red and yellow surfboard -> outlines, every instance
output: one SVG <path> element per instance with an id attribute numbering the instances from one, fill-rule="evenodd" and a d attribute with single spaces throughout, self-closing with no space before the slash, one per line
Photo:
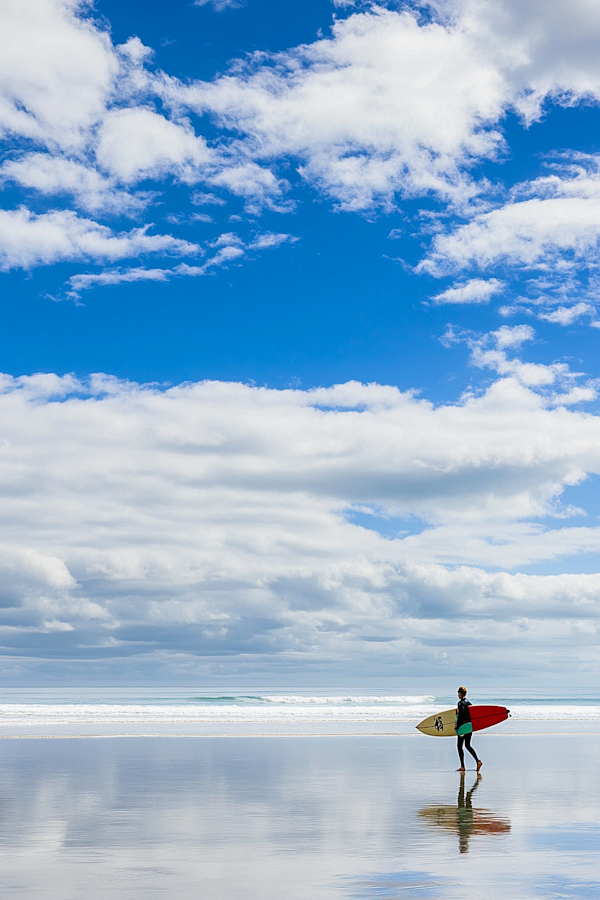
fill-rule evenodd
<path id="1" fill-rule="evenodd" d="M 491 705 L 470 705 L 469 710 L 474 732 L 488 728 L 505 720 L 509 717 L 510 711 L 504 707 Z M 456 732 L 454 731 L 456 710 L 451 709 L 429 716 L 416 726 L 422 733 L 434 736 L 441 736 L 456 737 Z"/>

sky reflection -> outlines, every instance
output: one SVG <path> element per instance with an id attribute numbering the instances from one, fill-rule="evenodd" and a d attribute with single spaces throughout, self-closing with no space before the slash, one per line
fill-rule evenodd
<path id="1" fill-rule="evenodd" d="M 454 743 L 417 738 L 336 738 L 28 740 L 0 741 L 0 886 L 3 898 L 42 897 L 46 900 L 135 900 L 157 896 L 211 900 L 307 900 L 389 900 L 407 897 L 487 898 L 598 897 L 597 858 L 600 818 L 596 801 L 599 786 L 594 737 L 481 737 L 480 750 L 485 766 L 483 779 L 470 770 L 462 778 L 455 770 Z"/>

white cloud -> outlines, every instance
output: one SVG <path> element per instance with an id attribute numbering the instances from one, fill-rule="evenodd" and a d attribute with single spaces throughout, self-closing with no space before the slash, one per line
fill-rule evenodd
<path id="1" fill-rule="evenodd" d="M 112 181 L 104 177 L 95 169 L 70 159 L 50 155 L 46 153 L 30 153 L 18 159 L 7 161 L 0 169 L 0 179 L 17 182 L 23 187 L 33 189 L 46 196 L 64 193 L 73 195 L 77 205 L 87 211 L 97 213 L 101 211 L 129 215 L 142 212 L 152 198 L 152 194 L 133 194 L 116 188 Z"/>
<path id="2" fill-rule="evenodd" d="M 90 127 L 102 116 L 118 71 L 118 63 L 108 36 L 86 17 L 91 5 L 81 0 L 7 0 L 2 5 L 0 35 L 0 127 L 5 133 L 28 138 L 65 149 L 78 149 L 85 145 Z"/>
<path id="3" fill-rule="evenodd" d="M 600 71 L 595 50 L 600 30 L 600 15 L 587 0 L 520 3 L 515 0 L 443 0 L 429 4 L 435 19 L 419 20 L 418 11 L 395 11 L 376 6 L 334 22 L 333 36 L 274 55 L 256 54 L 213 83 L 181 84 L 170 78 L 163 80 L 162 95 L 176 107 L 213 114 L 224 127 L 236 130 L 242 138 L 231 143 L 231 149 L 265 164 L 285 155 L 300 158 L 302 175 L 345 209 L 366 210 L 378 205 L 393 207 L 395 193 L 436 193 L 447 199 L 466 201 L 476 188 L 469 182 L 468 167 L 471 161 L 495 155 L 502 138 L 494 129 L 507 109 L 515 107 L 527 121 L 539 116 L 544 98 L 565 104 L 590 95 L 600 97 Z"/>
<path id="4" fill-rule="evenodd" d="M 141 179 L 151 177 L 158 178 L 175 171 L 183 181 L 200 180 L 199 171 L 215 161 L 203 138 L 197 137 L 189 125 L 172 122 L 150 109 L 137 107 L 111 111 L 104 116 L 97 149 L 97 157 L 99 165 L 126 184 L 135 183 Z"/>
<path id="5" fill-rule="evenodd" d="M 161 654 L 253 654 L 374 659 L 369 635 L 388 635 L 393 645 L 377 649 L 377 660 L 405 645 L 413 664 L 433 659 L 437 638 L 451 620 L 466 615 L 480 642 L 493 649 L 511 640 L 524 667 L 534 645 L 548 650 L 548 620 L 559 620 L 564 646 L 576 620 L 596 634 L 600 602 L 600 575 L 527 576 L 485 572 L 481 566 L 510 566 L 600 550 L 600 528 L 544 528 L 532 519 L 548 513 L 564 488 L 600 471 L 600 425 L 597 416 L 550 408 L 542 396 L 510 378 L 500 379 L 482 396 L 439 408 L 392 387 L 351 383 L 312 391 L 272 390 L 218 382 L 181 385 L 163 391 L 97 375 L 84 384 L 71 377 L 40 375 L 15 379 L 4 375 L 1 382 L 0 519 L 5 537 L 0 562 L 4 577 L 0 619 L 5 644 L 26 629 L 33 657 L 58 647 L 62 658 L 96 655 L 113 635 L 119 655 L 149 653 L 155 645 Z M 420 515 L 428 525 L 421 533 L 390 540 L 346 520 L 347 509 L 371 505 L 397 515 Z M 471 653 L 461 637 L 461 653 Z"/>
<path id="6" fill-rule="evenodd" d="M 395 228 L 390 231 L 388 235 L 388 239 L 397 240 L 402 238 L 405 233 L 404 229 Z"/>
<path id="7" fill-rule="evenodd" d="M 221 206 L 225 205 L 226 201 L 219 197 L 218 197 L 211 193 L 197 191 L 192 194 L 190 199 L 193 204 L 198 206 L 205 205 L 216 205 Z"/>
<path id="8" fill-rule="evenodd" d="M 576 303 L 570 307 L 561 306 L 552 312 L 548 313 L 543 313 L 538 316 L 541 319 L 567 326 L 572 324 L 585 315 L 595 317 L 595 310 L 590 304 L 584 303 Z"/>
<path id="9" fill-rule="evenodd" d="M 442 0 L 433 4 L 442 8 L 496 59 L 513 94 L 515 107 L 528 121 L 539 117 L 544 99 L 549 96 L 559 102 L 569 103 L 579 98 L 600 95 L 600 66 L 596 49 L 600 38 L 600 11 L 595 3 L 584 0 L 530 0 L 526 4 L 516 0 Z"/>
<path id="10" fill-rule="evenodd" d="M 495 209 L 475 214 L 468 223 L 451 226 L 448 230 L 434 235 L 431 252 L 415 269 L 439 277 L 453 272 L 479 270 L 509 273 L 525 281 L 524 289 L 514 305 L 503 308 L 502 313 L 509 314 L 515 310 L 531 307 L 538 318 L 567 326 L 586 314 L 594 321 L 598 282 L 598 248 L 600 240 L 600 168 L 598 156 L 576 155 L 574 159 L 551 163 L 554 173 L 514 187 L 510 201 Z M 498 280 L 474 278 L 466 285 L 491 284 Z M 434 297 L 434 302 L 446 302 L 447 291 Z M 579 277 L 584 267 L 588 271 L 585 281 Z"/>
<path id="11" fill-rule="evenodd" d="M 112 286 L 123 283 L 132 283 L 146 281 L 167 282 L 174 273 L 175 269 L 165 269 L 159 268 L 149 269 L 145 267 L 137 267 L 126 269 L 111 269 L 96 273 L 82 273 L 71 276 L 67 282 L 69 289 L 66 295 L 74 299 L 79 299 L 81 293 L 97 286 Z"/>
<path id="12" fill-rule="evenodd" d="M 145 227 L 118 234 L 107 227 L 89 219 L 81 218 L 71 211 L 56 211 L 36 216 L 25 208 L 13 211 L 0 210 L 0 269 L 7 270 L 13 268 L 26 268 L 63 261 L 77 261 L 89 259 L 104 261 L 114 261 L 146 254 L 179 255 L 195 253 L 198 246 L 168 235 L 148 235 Z"/>
<path id="13" fill-rule="evenodd" d="M 245 0 L 194 0 L 194 5 L 201 7 L 209 4 L 213 6 L 216 12 L 222 12 L 228 9 L 237 9 L 243 7 L 245 4 Z"/>
<path id="14" fill-rule="evenodd" d="M 279 212 L 292 211 L 294 202 L 282 200 L 282 196 L 288 186 L 285 180 L 276 178 L 271 171 L 251 162 L 245 162 L 241 164 L 222 164 L 219 170 L 205 179 L 211 186 L 225 188 L 233 195 L 243 197 L 246 201 L 246 210 L 251 214 L 258 214 L 265 206 Z"/>
<path id="15" fill-rule="evenodd" d="M 42 192 L 72 189 L 88 209 L 101 208 L 102 197 L 116 204 L 117 195 L 98 179 L 94 166 L 83 162 L 82 153 L 127 185 L 143 179 L 174 177 L 186 182 L 205 181 L 245 198 L 255 213 L 262 204 L 289 210 L 281 198 L 287 185 L 268 167 L 282 157 L 297 157 L 303 176 L 345 209 L 366 210 L 378 205 L 392 208 L 396 193 L 437 193 L 448 200 L 465 201 L 477 190 L 468 172 L 472 161 L 494 155 L 502 139 L 494 127 L 512 104 L 528 117 L 539 114 L 540 102 L 549 95 L 558 103 L 600 94 L 600 70 L 595 53 L 600 17 L 588 0 L 519 3 L 514 0 L 455 0 L 433 3 L 434 20 L 419 20 L 419 10 L 391 10 L 376 6 L 335 21 L 332 36 L 273 55 L 255 54 L 212 83 L 184 83 L 146 68 L 152 53 L 135 37 L 120 47 L 112 47 L 109 36 L 89 15 L 89 4 L 75 0 L 12 0 L 3 6 L 0 34 L 0 124 L 9 133 L 32 139 L 55 155 L 57 147 L 75 154 L 70 160 L 59 156 L 42 176 L 42 162 L 33 158 L 11 172 Z M 238 137 L 225 136 L 211 149 L 182 114 L 186 110 L 211 114 Z M 156 112 L 154 91 L 175 107 L 173 121 Z M 218 9 L 237 4 L 237 0 L 215 0 Z M 127 207 L 126 193 L 120 193 L 117 200 Z"/>
<path id="16" fill-rule="evenodd" d="M 488 613 L 491 606 L 497 615 L 512 617 L 538 616 L 541 611 L 544 615 L 554 614 L 562 619 L 567 609 L 572 617 L 598 616 L 600 612 L 600 575 L 583 575 L 535 576 L 520 574 L 490 573 L 480 569 L 463 566 L 452 570 L 441 566 L 427 566 L 415 565 L 406 567 L 403 573 L 406 582 L 420 599 L 422 612 L 468 616 Z"/>
<path id="17" fill-rule="evenodd" d="M 524 362 L 517 358 L 510 358 L 506 351 L 520 349 L 523 343 L 534 339 L 535 335 L 534 329 L 530 325 L 503 326 L 497 330 L 475 338 L 471 333 L 456 333 L 450 325 L 442 339 L 442 343 L 447 346 L 462 342 L 467 343 L 471 350 L 471 363 L 478 368 L 488 368 L 503 376 L 514 379 L 527 388 L 533 388 L 544 395 L 546 404 L 550 406 L 567 406 L 594 400 L 597 396 L 597 382 L 590 380 L 583 386 L 575 383 L 584 373 L 573 372 L 566 363 L 555 362 L 549 365 L 545 364 Z"/>
<path id="18" fill-rule="evenodd" d="M 573 372 L 566 363 L 558 362 L 547 364 L 525 362 L 518 358 L 511 358 L 506 351 L 520 349 L 523 343 L 534 339 L 535 333 L 532 327 L 528 325 L 503 326 L 497 330 L 477 337 L 471 332 L 458 332 L 451 326 L 447 326 L 447 330 L 441 339 L 443 345 L 449 347 L 454 344 L 465 343 L 471 348 L 470 363 L 481 369 L 487 368 L 525 387 L 534 389 L 549 407 L 568 406 L 591 401 L 598 397 L 598 380 L 590 379 L 583 385 L 575 383 L 585 375 L 579 372 Z"/>
<path id="19" fill-rule="evenodd" d="M 505 101 L 502 77 L 481 48 L 474 46 L 461 28 L 449 28 L 439 24 L 419 25 L 413 14 L 374 8 L 371 12 L 356 14 L 335 23 L 332 36 L 266 59 L 263 53 L 255 56 L 242 68 L 210 84 L 197 82 L 187 87 L 169 78 L 163 83 L 163 97 L 178 107 L 213 113 L 223 125 L 246 135 L 244 142 L 234 142 L 231 148 L 263 162 L 290 155 L 301 158 L 304 177 L 329 194 L 345 209 L 367 209 L 378 203 L 392 204 L 395 191 L 424 192 L 431 190 L 454 196 L 469 192 L 458 166 L 473 157 L 494 155 L 500 136 L 482 126 L 497 119 Z"/>
<path id="20" fill-rule="evenodd" d="M 449 288 L 431 298 L 431 302 L 436 305 L 449 304 L 488 304 L 492 297 L 502 292 L 504 285 L 500 280 L 494 278 L 487 280 L 475 278 L 463 283 Z"/>
<path id="21" fill-rule="evenodd" d="M 293 243 L 298 239 L 291 235 L 283 233 L 277 233 L 267 232 L 257 236 L 249 246 L 250 249 L 255 249 L 259 250 L 276 248 L 284 243 Z"/>
<path id="22" fill-rule="evenodd" d="M 496 210 L 478 215 L 473 221 L 448 234 L 434 237 L 434 250 L 429 259 L 419 269 L 437 274 L 469 267 L 485 268 L 499 264 L 546 268 L 558 266 L 558 255 L 570 251 L 578 260 L 596 249 L 600 235 L 600 199 L 565 198 L 535 199 L 511 203 Z M 566 268 L 576 264 L 564 260 L 561 265 Z"/>
<path id="23" fill-rule="evenodd" d="M 533 340 L 535 336 L 534 329 L 528 325 L 521 325 L 517 326 L 503 326 L 490 334 L 495 340 L 496 346 L 500 349 L 504 349 L 516 347 L 521 347 L 524 342 Z"/>
<path id="24" fill-rule="evenodd" d="M 273 249 L 287 242 L 294 243 L 297 239 L 291 235 L 266 232 L 258 235 L 246 245 L 239 236 L 233 233 L 225 233 L 208 245 L 214 252 L 201 266 L 182 263 L 172 268 L 148 268 L 144 267 L 105 269 L 96 273 L 82 273 L 71 276 L 68 280 L 66 296 L 78 300 L 83 292 L 97 286 L 105 286 L 146 281 L 165 282 L 177 277 L 188 276 L 196 277 L 204 275 L 215 269 L 240 260 L 250 252 L 260 250 Z M 196 247 L 197 253 L 205 253 Z"/>
<path id="25" fill-rule="evenodd" d="M 5 539 L 0 558 L 0 625 L 4 634 L 33 634 L 33 655 L 59 649 L 62 656 L 160 649 L 161 654 L 235 653 L 370 659 L 389 651 L 361 639 L 384 635 L 391 640 L 389 654 L 429 666 L 450 623 L 465 660 L 492 662 L 499 646 L 527 666 L 532 647 L 546 655 L 550 646 L 596 648 L 600 575 L 537 576 L 484 571 L 484 567 L 509 568 L 599 552 L 599 526 L 550 527 L 539 520 L 568 513 L 558 505 L 564 489 L 600 472 L 598 416 L 566 409 L 597 394 L 563 363 L 533 364 L 513 356 L 534 334 L 528 325 L 468 338 L 473 365 L 488 369 L 496 380 L 485 393 L 438 407 L 388 386 L 351 384 L 313 391 L 276 391 L 222 383 L 185 385 L 161 391 L 97 375 L 88 384 L 46 375 L 3 380 L 0 401 L 0 523 Z M 292 157 L 304 179 L 344 210 L 394 208 L 397 194 L 434 193 L 472 218 L 435 238 L 424 272 L 460 274 L 460 282 L 433 297 L 433 303 L 487 303 L 509 280 L 493 267 L 542 272 L 547 285 L 536 282 L 538 316 L 563 325 L 593 314 L 593 299 L 556 293 L 583 265 L 594 267 L 600 233 L 600 177 L 594 156 L 517 188 L 501 206 L 469 209 L 464 205 L 487 185 L 475 185 L 472 164 L 494 156 L 503 145 L 497 124 L 513 105 L 528 121 L 539 114 L 543 98 L 562 103 L 600 95 L 600 6 L 581 0 L 469 0 L 435 4 L 441 18 L 426 22 L 414 12 L 373 9 L 336 21 L 332 35 L 279 54 L 255 54 L 212 83 L 184 82 L 151 70 L 151 52 L 135 38 L 118 49 L 76 0 L 9 0 L 0 11 L 0 126 L 15 143 L 2 177 L 45 197 L 69 193 L 81 208 L 96 213 L 141 213 L 151 197 L 125 190 L 145 179 L 203 185 L 191 203 L 223 205 L 211 190 L 243 198 L 249 211 L 292 208 L 292 190 L 276 166 Z M 121 232 L 68 210 L 43 214 L 23 209 L 0 213 L 0 255 L 4 268 L 86 260 L 112 264 L 144 254 L 201 255 L 198 245 L 137 229 Z M 205 248 L 200 265 L 115 267 L 71 277 L 74 295 L 95 285 L 200 276 L 293 238 L 272 232 L 245 239 L 227 232 Z M 422 532 L 389 539 L 347 520 L 349 509 L 379 507 L 386 516 L 420 519 Z M 207 113 L 221 130 L 212 145 L 194 130 L 187 113 Z"/>
<path id="26" fill-rule="evenodd" d="M 434 237 L 432 254 L 418 268 L 438 275 L 468 267 L 488 268 L 501 264 L 528 268 L 555 269 L 561 274 L 576 266 L 580 260 L 595 252 L 600 236 L 600 171 L 597 157 L 588 157 L 581 160 L 586 164 L 562 166 L 566 171 L 519 185 L 513 190 L 516 198 L 496 209 L 475 215 L 472 221 Z"/>
<path id="27" fill-rule="evenodd" d="M 196 134 L 185 116 L 172 121 L 153 110 L 154 97 L 150 72 L 145 68 L 153 53 L 135 37 L 119 47 L 113 47 L 109 37 L 88 15 L 91 5 L 85 0 L 12 0 L 0 10 L 0 124 L 8 138 L 29 138 L 36 152 L 24 152 L 22 143 L 14 144 L 14 158 L 4 165 L 1 175 L 43 195 L 71 193 L 80 207 L 88 211 L 126 214 L 142 212 L 153 196 L 116 188 L 116 181 L 128 187 L 145 179 L 164 180 L 168 178 L 190 183 L 207 181 L 245 198 L 251 211 L 256 212 L 265 204 L 281 209 L 272 200 L 281 195 L 283 183 L 248 159 L 211 150 L 203 137 Z"/>
<path id="28" fill-rule="evenodd" d="M 345 210 L 393 209 L 397 193 L 418 194 L 432 192 L 452 203 L 464 204 L 486 186 L 472 180 L 471 163 L 495 155 L 503 141 L 496 127 L 512 104 L 527 118 L 537 115 L 544 96 L 562 103 L 600 94 L 600 70 L 594 49 L 600 29 L 599 13 L 585 0 L 521 4 L 513 0 L 447 0 L 429 4 L 434 18 L 420 19 L 421 7 L 396 11 L 377 6 L 336 19 L 330 36 L 274 55 L 258 53 L 236 64 L 215 82 L 184 82 L 151 69 L 152 52 L 134 37 L 118 48 L 90 15 L 90 4 L 73 0 L 10 0 L 0 12 L 0 128 L 34 144 L 14 146 L 15 157 L 3 166 L 4 176 L 44 195 L 71 192 L 80 207 L 93 212 L 140 212 L 152 198 L 120 189 L 147 179 L 200 183 L 242 197 L 252 215 L 266 207 L 283 211 L 294 208 L 289 185 L 274 169 L 281 159 L 296 158 L 301 175 Z M 584 255 L 594 251 L 598 228 L 598 174 L 588 168 L 586 175 L 534 181 L 533 195 L 480 215 L 455 233 L 438 236 L 428 268 L 441 272 L 494 264 L 549 265 L 571 252 Z M 186 113 L 207 113 L 226 130 L 211 145 L 195 131 Z M 474 301 L 477 278 L 436 296 L 446 302 Z M 172 107 L 172 119 L 157 112 L 157 101 Z M 232 3 L 216 0 L 220 9 Z"/>

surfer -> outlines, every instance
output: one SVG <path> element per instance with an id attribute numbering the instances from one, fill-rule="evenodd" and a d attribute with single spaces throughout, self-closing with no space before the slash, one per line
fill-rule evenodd
<path id="1" fill-rule="evenodd" d="M 473 756 L 477 764 L 477 771 L 481 770 L 482 762 L 478 757 L 475 751 L 471 746 L 471 734 L 473 730 L 469 708 L 470 702 L 466 699 L 467 691 L 466 687 L 462 686 L 458 688 L 458 703 L 456 711 L 456 720 L 454 729 L 457 734 L 457 745 L 458 753 L 461 765 L 458 771 L 463 772 L 465 771 L 463 744 L 467 748 L 468 752 Z"/>

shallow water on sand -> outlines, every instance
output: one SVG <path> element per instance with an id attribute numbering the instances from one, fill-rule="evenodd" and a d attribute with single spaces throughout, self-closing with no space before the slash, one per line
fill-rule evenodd
<path id="1" fill-rule="evenodd" d="M 309 900 L 400 900 L 406 898 L 600 898 L 600 775 L 596 736 L 506 736 L 477 734 L 473 742 L 484 761 L 481 779 L 471 770 L 462 778 L 456 771 L 454 742 L 417 737 L 161 738 L 14 740 L 0 742 L 0 890 L 3 898 L 30 897 L 58 900 L 167 897 L 206 900 Z"/>

